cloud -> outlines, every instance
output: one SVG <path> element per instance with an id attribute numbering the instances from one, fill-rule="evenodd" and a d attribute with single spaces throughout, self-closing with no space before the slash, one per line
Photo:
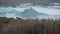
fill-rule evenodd
<path id="1" fill-rule="evenodd" d="M 0 4 L 13 4 L 11 5 L 15 4 L 26 3 L 47 3 L 53 2 L 57 3 L 55 2 L 60 3 L 60 0 L 0 0 Z"/>

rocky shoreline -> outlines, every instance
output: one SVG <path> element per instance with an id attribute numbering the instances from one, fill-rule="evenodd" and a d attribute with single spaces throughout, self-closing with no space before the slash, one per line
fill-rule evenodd
<path id="1" fill-rule="evenodd" d="M 40 19 L 42 20 L 36 19 L 27 19 L 25 20 L 17 17 L 16 19 L 3 17 L 0 17 L 0 34 L 60 34 L 60 28 L 59 30 L 60 26 L 59 28 L 60 24 L 60 20 L 47 19 Z"/>

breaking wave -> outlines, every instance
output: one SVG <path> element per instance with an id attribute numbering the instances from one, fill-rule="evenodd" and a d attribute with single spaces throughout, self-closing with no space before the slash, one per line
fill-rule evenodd
<path id="1" fill-rule="evenodd" d="M 18 5 L 15 7 L 9 7 L 11 6 L 7 7 L 0 7 L 0 17 L 6 17 L 10 18 L 13 17 L 11 18 L 21 17 L 22 15 L 20 13 L 27 9 L 31 8 L 31 7 L 36 11 L 40 13 L 42 13 L 50 15 L 58 15 L 55 17 L 60 17 L 60 6 L 57 6 L 60 4 L 54 3 L 57 5 L 49 6 L 42 6 L 42 4 L 38 5 L 35 5 L 31 3 L 30 4 L 28 3 L 26 4 L 22 4 Z"/>

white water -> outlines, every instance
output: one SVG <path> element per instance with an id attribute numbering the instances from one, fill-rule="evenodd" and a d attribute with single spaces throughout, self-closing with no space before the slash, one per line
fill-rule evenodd
<path id="1" fill-rule="evenodd" d="M 36 6 L 32 6 L 31 4 L 31 6 L 28 4 L 23 5 L 25 4 L 20 4 L 22 5 L 15 7 L 17 8 L 9 7 L 0 7 L 0 17 L 6 17 L 10 18 L 11 17 L 16 18 L 17 16 L 20 17 L 22 16 L 18 13 L 22 12 L 27 9 L 31 8 L 31 7 L 35 10 L 40 13 L 44 13 L 50 15 L 60 15 L 60 9 L 56 9 L 59 8 L 60 8 L 60 6 L 50 6 L 46 7 Z M 16 15 L 19 14 L 21 16 Z"/>

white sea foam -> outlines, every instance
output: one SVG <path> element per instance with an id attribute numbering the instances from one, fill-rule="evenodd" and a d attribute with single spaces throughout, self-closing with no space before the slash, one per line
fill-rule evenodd
<path id="1" fill-rule="evenodd" d="M 60 6 L 50 6 L 46 7 L 38 6 L 33 6 L 29 4 L 21 4 L 21 5 L 14 8 L 15 7 L 0 7 L 0 15 L 10 18 L 11 17 L 16 18 L 17 17 L 21 17 L 20 13 L 27 9 L 29 9 L 31 7 L 35 10 L 40 13 L 44 13 L 50 15 L 60 15 L 60 9 L 56 9 L 59 8 L 60 8 Z M 20 16 L 18 16 L 19 13 Z M 23 6 L 22 7 L 22 5 L 23 5 Z M 26 7 L 26 5 L 27 5 L 27 6 Z M 30 6 L 29 7 L 29 5 L 30 5 Z"/>

